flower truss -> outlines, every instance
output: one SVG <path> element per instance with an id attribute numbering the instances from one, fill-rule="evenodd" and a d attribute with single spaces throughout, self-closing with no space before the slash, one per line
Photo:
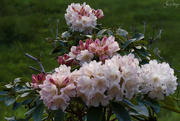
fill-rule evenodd
<path id="1" fill-rule="evenodd" d="M 66 10 L 65 18 L 70 29 L 57 37 L 56 40 L 50 40 L 51 44 L 55 45 L 51 52 L 51 55 L 56 55 L 59 65 L 60 66 L 49 72 L 45 72 L 44 68 L 38 59 L 30 55 L 25 54 L 30 58 L 36 61 L 42 69 L 41 73 L 36 75 L 32 74 L 32 81 L 26 78 L 18 78 L 9 84 L 6 84 L 2 91 L 0 101 L 4 101 L 7 106 L 13 104 L 13 111 L 24 105 L 28 106 L 28 110 L 25 117 L 27 121 L 32 119 L 36 121 L 47 120 L 47 121 L 54 120 L 62 121 L 65 120 L 70 121 L 83 120 L 92 121 L 96 120 L 98 121 L 105 120 L 109 121 L 120 120 L 125 121 L 136 120 L 147 121 L 156 120 L 154 113 L 158 113 L 160 109 L 160 106 L 175 112 L 180 112 L 177 108 L 173 107 L 174 103 L 173 99 L 177 101 L 179 100 L 170 96 L 170 94 L 174 94 L 177 88 L 178 84 L 177 78 L 174 74 L 174 70 L 168 63 L 157 60 L 151 51 L 144 46 L 148 44 L 144 38 L 144 34 L 135 32 L 132 36 L 125 30 L 119 28 L 113 31 L 97 24 L 97 20 L 98 20 L 104 17 L 103 11 L 99 9 L 95 10 L 85 3 L 81 4 L 72 3 Z M 16 117 L 8 118 L 7 119 L 12 120 L 16 120 Z M 157 40 L 150 39 L 150 44 Z M 166 100 L 170 101 L 168 104 Z M 34 67 L 33 69 L 37 71 Z"/>

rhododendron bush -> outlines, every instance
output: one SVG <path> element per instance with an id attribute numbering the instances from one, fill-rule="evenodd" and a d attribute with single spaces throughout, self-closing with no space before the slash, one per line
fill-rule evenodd
<path id="1" fill-rule="evenodd" d="M 157 53 L 151 52 L 151 46 L 154 42 L 157 46 L 157 40 L 162 31 L 162 27 L 158 36 L 154 38 L 149 36 L 149 40 L 144 40 L 145 28 L 143 34 L 134 30 L 134 34 L 130 35 L 127 31 L 120 28 L 114 29 L 106 28 L 96 22 L 104 17 L 103 11 L 99 9 L 95 10 L 85 3 L 81 4 L 72 3 L 66 10 L 65 17 L 69 30 L 64 32 L 55 38 L 47 39 L 54 47 L 51 52 L 55 57 L 60 66 L 46 72 L 39 59 L 27 54 L 26 56 L 36 61 L 40 65 L 41 71 L 33 67 L 30 68 L 40 72 L 38 75 L 32 74 L 32 80 L 23 77 L 17 78 L 9 84 L 7 84 L 2 88 L 0 101 L 5 101 L 6 106 L 9 106 L 13 104 L 13 111 L 24 105 L 29 108 L 25 115 L 25 121 L 31 120 L 38 121 L 44 120 L 51 121 L 73 121 L 77 120 L 98 121 L 113 121 L 117 120 L 121 121 L 140 120 L 140 121 L 145 120 L 147 121 L 156 120 L 156 113 L 160 112 L 160 107 L 179 113 L 180 110 L 170 105 L 179 100 L 170 95 L 174 94 L 178 86 L 177 76 L 174 73 L 174 69 L 166 62 L 161 60 L 162 58 L 157 51 L 157 47 L 155 49 Z M 19 120 L 14 117 L 10 118 L 6 120 Z M 159 56 L 161 58 L 154 58 Z"/>

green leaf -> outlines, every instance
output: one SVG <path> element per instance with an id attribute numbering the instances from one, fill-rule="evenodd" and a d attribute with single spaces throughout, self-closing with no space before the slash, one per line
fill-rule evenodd
<path id="1" fill-rule="evenodd" d="M 16 121 L 16 116 L 14 116 L 10 118 L 6 117 L 4 118 L 8 121 Z"/>
<path id="2" fill-rule="evenodd" d="M 147 117 L 149 116 L 148 108 L 142 103 L 140 102 L 138 102 L 138 105 L 136 105 L 133 107 L 132 108 L 137 111 L 140 115 L 143 115 Z"/>
<path id="3" fill-rule="evenodd" d="M 130 106 L 131 107 L 135 106 L 128 100 L 126 99 L 123 99 L 123 102 Z"/>
<path id="4" fill-rule="evenodd" d="M 123 50 L 130 44 L 136 40 L 137 39 L 128 39 L 130 40 L 126 41 L 122 47 L 122 51 Z"/>
<path id="5" fill-rule="evenodd" d="M 8 89 L 13 87 L 13 85 L 12 84 L 8 84 L 4 86 L 7 88 L 8 88 Z"/>
<path id="6" fill-rule="evenodd" d="M 0 97 L 0 102 L 1 102 L 8 98 L 9 97 L 2 97 L 1 99 Z"/>
<path id="7" fill-rule="evenodd" d="M 180 110 L 174 107 L 169 107 L 171 106 L 163 105 L 165 106 L 161 106 L 161 107 L 166 109 L 180 114 Z"/>
<path id="8" fill-rule="evenodd" d="M 30 94 L 30 92 L 26 92 L 24 93 L 19 97 L 25 97 Z"/>
<path id="9" fill-rule="evenodd" d="M 33 113 L 36 107 L 34 107 L 25 113 L 26 117 L 26 118 L 30 117 Z"/>
<path id="10" fill-rule="evenodd" d="M 16 100 L 16 98 L 12 97 L 8 97 L 5 101 L 5 105 L 8 106 L 12 105 Z"/>
<path id="11" fill-rule="evenodd" d="M 87 114 L 87 121 L 102 121 L 103 115 L 103 107 L 101 106 L 97 107 L 90 107 Z"/>
<path id="12" fill-rule="evenodd" d="M 157 113 L 160 111 L 160 105 L 158 101 L 150 99 L 151 100 L 147 100 L 139 101 L 142 103 L 148 106 L 151 106 L 153 110 Z"/>
<path id="13" fill-rule="evenodd" d="M 119 121 L 131 121 L 131 120 L 130 116 L 128 112 L 123 106 L 118 103 L 114 102 L 111 102 L 111 106 L 118 120 Z"/>
<path id="14" fill-rule="evenodd" d="M 57 111 L 52 110 L 49 114 L 47 118 L 47 121 L 49 121 L 55 116 L 56 112 Z"/>
<path id="15" fill-rule="evenodd" d="M 1 90 L 0 95 L 8 95 L 10 93 L 7 91 L 2 91 Z"/>
<path id="16" fill-rule="evenodd" d="M 158 101 L 166 105 L 171 107 L 175 107 L 175 104 L 173 98 L 169 96 L 168 97 L 166 96 L 165 95 L 164 100 L 162 100 Z"/>
<path id="17" fill-rule="evenodd" d="M 114 36 L 113 32 L 110 30 L 108 30 L 108 35 L 110 36 Z"/>
<path id="18" fill-rule="evenodd" d="M 135 39 L 133 38 L 137 39 L 134 41 L 138 41 L 144 39 L 144 34 L 140 33 L 136 33 L 136 34 L 132 36 L 132 39 Z"/>
<path id="19" fill-rule="evenodd" d="M 58 46 L 57 47 L 51 50 L 50 55 L 54 54 L 55 53 L 61 52 L 62 53 L 66 52 L 66 50 L 65 49 L 61 49 L 63 48 Z"/>
<path id="20" fill-rule="evenodd" d="M 33 120 L 36 121 L 42 121 L 43 114 L 44 108 L 44 104 L 42 103 L 38 105 L 35 109 L 33 113 Z"/>
<path id="21" fill-rule="evenodd" d="M 13 111 L 17 110 L 18 108 L 22 106 L 23 102 L 17 103 L 19 102 L 15 102 L 13 105 L 12 110 Z"/>
<path id="22" fill-rule="evenodd" d="M 103 29 L 101 30 L 97 33 L 97 37 L 100 37 L 106 30 L 107 32 L 107 29 Z"/>
<path id="23" fill-rule="evenodd" d="M 128 32 L 127 31 L 120 28 L 118 28 L 117 32 L 116 30 L 117 35 L 123 36 L 126 40 L 127 35 L 128 37 Z"/>
<path id="24" fill-rule="evenodd" d="M 20 78 L 16 78 L 14 81 L 14 84 L 18 83 L 19 81 L 20 83 Z"/>
<path id="25" fill-rule="evenodd" d="M 57 111 L 55 115 L 55 121 L 64 121 L 64 111 L 63 113 L 61 109 L 57 110 Z"/>

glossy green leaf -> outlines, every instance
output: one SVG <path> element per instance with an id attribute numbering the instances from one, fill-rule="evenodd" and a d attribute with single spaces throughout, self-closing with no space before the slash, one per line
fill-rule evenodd
<path id="1" fill-rule="evenodd" d="M 19 102 L 16 102 L 13 104 L 12 111 L 14 111 L 21 107 L 23 103 L 24 102 L 17 103 Z"/>
<path id="2" fill-rule="evenodd" d="M 169 96 L 168 97 L 166 96 L 165 95 L 164 100 L 158 101 L 168 106 L 175 107 L 175 104 L 173 98 Z"/>
<path id="3" fill-rule="evenodd" d="M 52 110 L 49 114 L 47 118 L 47 121 L 51 121 L 51 119 L 53 119 L 56 113 L 56 110 Z"/>
<path id="4" fill-rule="evenodd" d="M 87 114 L 87 121 L 102 121 L 103 115 L 103 107 L 101 106 L 97 107 L 90 107 Z"/>
<path id="5" fill-rule="evenodd" d="M 42 121 L 43 114 L 44 108 L 44 104 L 42 103 L 38 105 L 35 109 L 33 113 L 33 117 L 34 121 Z"/>
<path id="6" fill-rule="evenodd" d="M 161 107 L 166 109 L 180 114 L 180 110 L 174 107 L 166 106 L 168 105 L 165 105 L 161 106 Z"/>
<path id="7" fill-rule="evenodd" d="M 142 103 L 140 102 L 138 102 L 138 105 L 136 105 L 133 107 L 132 108 L 137 111 L 140 115 L 143 115 L 147 117 L 149 116 L 148 108 Z"/>
<path id="8" fill-rule="evenodd" d="M 63 113 L 61 109 L 57 110 L 57 111 L 55 115 L 55 121 L 64 121 L 64 111 Z"/>
<path id="9" fill-rule="evenodd" d="M 144 39 L 144 35 L 141 33 L 135 33 L 137 34 L 133 35 L 131 39 L 135 39 L 133 38 L 137 39 L 134 41 L 138 41 Z"/>
<path id="10" fill-rule="evenodd" d="M 123 99 L 123 102 L 130 106 L 131 107 L 135 106 L 128 100 L 126 99 Z"/>
<path id="11" fill-rule="evenodd" d="M 151 100 L 144 100 L 140 102 L 148 106 L 151 106 L 153 110 L 157 113 L 159 113 L 160 109 L 160 105 L 158 101 L 150 99 Z"/>
<path id="12" fill-rule="evenodd" d="M 123 50 L 129 45 L 137 39 L 131 39 L 127 41 L 126 41 L 122 47 L 122 51 Z"/>
<path id="13" fill-rule="evenodd" d="M 19 97 L 25 97 L 30 94 L 30 92 L 26 92 L 24 93 Z"/>
<path id="14" fill-rule="evenodd" d="M 131 121 L 131 119 L 129 113 L 123 106 L 118 103 L 114 102 L 111 102 L 111 106 L 118 120 L 119 121 Z"/>
<path id="15" fill-rule="evenodd" d="M 8 95 L 10 93 L 7 91 L 2 91 L 1 90 L 0 95 Z"/>
<path id="16" fill-rule="evenodd" d="M 97 37 L 100 37 L 106 30 L 107 32 L 107 29 L 103 29 L 101 30 L 97 33 Z"/>
<path id="17" fill-rule="evenodd" d="M 12 97 L 8 97 L 5 101 L 5 105 L 8 106 L 12 105 L 16 100 L 16 98 Z"/>
<path id="18" fill-rule="evenodd" d="M 16 121 L 16 116 L 14 116 L 10 118 L 6 117 L 4 118 L 8 121 Z"/>

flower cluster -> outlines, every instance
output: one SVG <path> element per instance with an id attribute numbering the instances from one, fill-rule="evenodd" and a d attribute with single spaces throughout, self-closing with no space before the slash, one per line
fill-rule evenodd
<path id="1" fill-rule="evenodd" d="M 141 93 L 148 94 L 150 98 L 156 98 L 160 100 L 164 98 L 164 94 L 168 95 L 174 93 L 174 90 L 176 90 L 177 83 L 176 82 L 177 78 L 174 76 L 174 72 L 167 63 L 158 64 L 155 60 L 152 61 L 148 64 L 142 65 L 142 67 L 139 66 L 139 61 L 134 56 L 134 54 L 129 53 L 131 54 L 122 56 L 117 54 L 110 59 L 106 60 L 103 64 L 101 61 L 98 62 L 94 60 L 89 62 L 90 63 L 85 62 L 80 69 L 70 72 L 70 68 L 65 65 L 61 65 L 60 67 L 55 69 L 55 73 L 47 75 L 45 80 L 43 84 L 39 86 L 41 90 L 40 92 L 41 98 L 48 109 L 56 110 L 59 108 L 65 110 L 69 103 L 71 97 L 81 97 L 84 102 L 85 102 L 87 106 L 92 106 L 97 107 L 100 105 L 106 106 L 112 100 L 121 101 L 125 98 L 130 99 L 135 95 Z"/>
<path id="2" fill-rule="evenodd" d="M 93 29 L 97 24 L 97 20 L 102 18 L 104 16 L 102 10 L 99 9 L 97 10 L 92 9 L 88 4 L 87 6 L 85 2 L 83 5 L 71 3 L 73 4 L 69 5 L 66 11 L 67 13 L 65 14 L 65 18 L 67 22 L 67 25 L 69 25 L 71 30 L 74 32 L 75 31 L 83 32 L 85 34 L 91 34 Z"/>
<path id="3" fill-rule="evenodd" d="M 46 77 L 46 79 L 41 86 L 40 84 L 39 87 L 42 90 L 38 93 L 40 93 L 41 98 L 48 109 L 54 110 L 58 110 L 60 108 L 64 111 L 69 103 L 68 102 L 70 101 L 70 97 L 74 97 L 76 94 L 75 89 L 75 85 L 70 80 L 69 82 L 70 69 L 72 68 L 65 66 L 67 65 L 61 65 L 60 67 L 55 69 L 55 71 L 51 76 L 49 73 Z"/>
<path id="4" fill-rule="evenodd" d="M 84 62 L 88 62 L 89 63 L 94 57 L 96 54 L 96 57 L 99 57 L 99 60 L 104 62 L 105 60 L 110 58 L 114 55 L 115 55 L 118 50 L 120 50 L 119 45 L 115 40 L 116 39 L 112 36 L 108 37 L 107 39 L 106 35 L 101 41 L 98 39 L 97 38 L 94 42 L 92 39 L 87 39 L 85 43 L 82 43 L 84 42 L 80 40 L 79 42 L 79 46 L 75 47 L 77 46 L 72 46 L 71 51 L 69 54 L 69 55 L 72 59 L 76 59 L 76 60 L 80 61 L 81 66 Z"/>
<path id="5" fill-rule="evenodd" d="M 165 63 L 158 63 L 156 60 L 152 60 L 148 63 L 150 64 L 142 65 L 142 73 L 141 73 L 143 81 L 142 86 L 141 92 L 145 94 L 148 94 L 149 97 L 154 99 L 155 98 L 160 99 L 158 100 L 162 100 L 164 99 L 164 95 L 169 96 L 169 94 L 173 94 L 177 87 L 177 81 L 176 83 L 177 78 L 174 75 L 174 70 L 171 68 L 170 68 L 169 64 Z"/>

